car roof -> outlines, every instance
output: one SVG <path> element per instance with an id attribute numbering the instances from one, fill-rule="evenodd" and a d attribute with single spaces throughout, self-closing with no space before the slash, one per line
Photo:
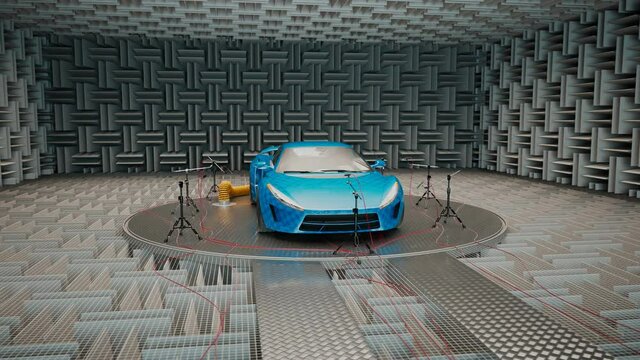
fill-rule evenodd
<path id="1" fill-rule="evenodd" d="M 320 146 L 325 147 L 352 147 L 351 145 L 339 142 L 321 141 L 304 141 L 302 142 L 291 142 L 282 144 L 282 148 L 285 149 L 287 148 L 302 147 Z"/>

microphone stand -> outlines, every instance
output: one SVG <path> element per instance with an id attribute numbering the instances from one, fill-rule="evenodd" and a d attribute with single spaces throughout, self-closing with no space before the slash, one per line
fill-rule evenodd
<path id="1" fill-rule="evenodd" d="M 185 181 L 184 179 L 186 193 L 185 200 L 187 206 L 191 206 L 198 212 L 200 211 L 194 200 L 190 197 L 189 182 L 188 175 L 189 171 L 185 171 Z"/>
<path id="2" fill-rule="evenodd" d="M 426 186 L 424 186 L 425 191 L 424 192 L 421 196 L 416 203 L 416 207 L 423 200 L 425 200 L 428 205 L 428 200 L 431 198 L 435 199 L 438 204 L 439 204 L 441 208 L 443 206 L 442 204 L 437 198 L 433 192 L 432 189 L 430 182 L 431 182 L 431 177 L 430 173 L 431 165 L 427 165 L 427 169 Z"/>
<path id="3" fill-rule="evenodd" d="M 352 191 L 352 195 L 354 196 L 354 207 L 352 208 L 352 212 L 354 216 L 353 244 L 356 250 L 356 257 L 357 255 L 357 251 L 360 246 L 360 241 L 358 233 L 359 226 L 358 219 L 359 212 L 358 205 L 358 200 L 360 196 L 358 192 L 355 188 L 350 180 L 347 180 L 347 184 L 351 187 Z M 374 254 L 375 252 L 367 242 L 365 244 L 369 251 L 369 254 Z M 343 247 L 345 242 L 343 241 L 337 249 L 333 253 L 335 256 L 342 247 Z M 351 174 L 346 175 L 349 179 Z M 360 260 L 358 258 L 357 262 L 360 264 Z"/>
<path id="4" fill-rule="evenodd" d="M 169 231 L 165 240 L 165 243 L 168 243 L 169 239 L 175 230 L 179 230 L 179 236 L 181 236 L 184 229 L 190 229 L 196 235 L 199 240 L 202 240 L 202 238 L 192 225 L 184 216 L 184 206 L 183 185 L 183 181 L 178 182 L 180 193 L 178 198 L 179 202 L 179 216 L 176 220 L 172 227 Z"/>
<path id="5" fill-rule="evenodd" d="M 200 211 L 195 202 L 190 196 L 189 183 L 188 173 L 194 171 L 205 170 L 211 168 L 211 166 L 207 167 L 191 168 L 176 170 L 172 172 L 177 173 L 182 173 L 182 171 L 185 175 L 185 178 L 184 183 L 186 188 L 186 192 L 185 201 L 187 207 L 191 206 L 192 207 L 198 212 Z"/>
<path id="6" fill-rule="evenodd" d="M 212 169 L 213 183 L 208 192 L 206 196 L 206 198 L 212 201 L 213 199 L 214 194 L 218 192 L 219 188 L 217 184 L 216 175 L 218 170 L 224 174 L 226 172 L 216 163 L 218 162 L 214 161 L 211 157 L 208 157 L 211 162 L 211 164 L 210 168 Z"/>
<path id="7" fill-rule="evenodd" d="M 463 229 L 467 228 L 466 227 L 458 215 L 452 207 L 450 201 L 451 187 L 450 185 L 452 176 L 456 174 L 461 171 L 455 172 L 457 173 L 447 175 L 447 195 L 446 206 L 442 210 L 440 214 L 436 219 L 432 227 L 435 228 L 438 222 L 443 218 L 443 223 L 446 224 L 447 222 L 447 218 L 452 217 L 456 218 L 461 224 Z"/>

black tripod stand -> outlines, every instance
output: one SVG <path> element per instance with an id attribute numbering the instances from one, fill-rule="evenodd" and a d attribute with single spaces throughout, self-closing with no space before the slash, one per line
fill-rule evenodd
<path id="1" fill-rule="evenodd" d="M 217 186 L 216 175 L 218 170 L 224 173 L 224 170 L 213 160 L 209 157 L 211 161 L 211 167 L 212 171 L 213 183 L 208 192 L 206 196 L 207 199 L 212 200 L 213 200 L 214 194 L 218 192 L 219 188 L 218 184 Z"/>
<path id="2" fill-rule="evenodd" d="M 358 213 L 359 215 L 358 206 L 358 200 L 360 197 L 359 193 L 356 190 L 350 180 L 347 180 L 347 184 L 351 187 L 354 198 L 354 206 L 352 210 L 354 217 L 354 225 L 353 240 L 353 244 L 356 250 L 356 254 L 360 245 L 360 241 L 358 233 L 359 226 L 358 221 Z M 365 244 L 369 251 L 369 254 L 374 254 L 375 252 L 367 242 Z M 340 249 L 344 246 L 345 242 L 343 241 L 337 249 L 333 253 L 333 255 L 336 255 Z M 346 176 L 348 177 L 351 175 L 349 174 Z M 359 259 L 357 263 L 360 263 Z"/>
<path id="3" fill-rule="evenodd" d="M 432 189 L 430 182 L 431 182 L 431 177 L 430 173 L 431 165 L 427 165 L 427 172 L 426 183 L 424 187 L 424 192 L 421 196 L 416 203 L 416 207 L 422 200 L 426 200 L 427 204 L 429 199 L 432 198 L 442 207 L 443 206 L 442 204 L 437 198 L 433 192 Z"/>
<path id="4" fill-rule="evenodd" d="M 200 211 L 195 202 L 190 196 L 189 184 L 189 180 L 188 175 L 189 171 L 185 171 L 185 179 L 184 181 L 186 194 L 185 199 L 186 206 L 191 206 L 198 212 Z"/>
<path id="5" fill-rule="evenodd" d="M 195 229 L 192 225 L 184 216 L 184 207 L 183 186 L 183 182 L 179 180 L 178 186 L 179 184 L 180 194 L 178 198 L 179 202 L 179 216 L 176 220 L 172 227 L 169 231 L 165 240 L 166 244 L 173 233 L 177 229 L 179 230 L 179 234 L 181 236 L 184 229 L 190 229 L 197 236 L 200 241 L 202 238 Z"/>
<path id="6" fill-rule="evenodd" d="M 450 184 L 452 175 L 450 173 L 447 177 L 447 195 L 446 206 L 442 210 L 440 214 L 436 219 L 432 227 L 435 228 L 440 220 L 444 217 L 443 223 L 446 224 L 448 218 L 453 217 L 457 219 L 461 224 L 463 229 L 466 227 L 460 218 L 455 211 L 451 206 L 450 200 L 451 188 Z"/>

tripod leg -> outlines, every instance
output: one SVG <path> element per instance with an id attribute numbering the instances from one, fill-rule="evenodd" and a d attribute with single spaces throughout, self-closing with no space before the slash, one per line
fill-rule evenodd
<path id="1" fill-rule="evenodd" d="M 430 190 L 429 191 L 429 192 L 433 198 L 440 206 L 440 207 L 444 206 L 442 204 L 437 198 L 434 193 Z"/>
<path id="2" fill-rule="evenodd" d="M 168 233 L 166 239 L 165 238 L 165 243 L 167 243 L 169 239 L 175 230 L 176 228 L 177 230 L 180 219 L 177 219 L 174 223 L 172 227 Z"/>
<path id="3" fill-rule="evenodd" d="M 458 215 L 455 211 L 456 210 L 451 209 L 451 211 L 455 217 L 460 223 L 461 224 L 463 229 L 466 228 L 466 227 Z"/>
<path id="4" fill-rule="evenodd" d="M 191 205 L 192 209 L 195 209 L 197 213 L 198 212 L 200 211 L 194 200 L 191 198 L 189 198 L 189 201 Z"/>
<path id="5" fill-rule="evenodd" d="M 434 228 L 438 225 L 437 224 L 445 214 L 446 213 L 446 209 L 447 208 L 443 209 L 442 210 L 436 219 L 432 227 L 433 228 Z M 446 223 L 446 217 L 444 222 Z"/>
<path id="6" fill-rule="evenodd" d="M 212 185 L 209 190 L 206 196 L 206 199 L 211 200 L 213 200 L 214 194 L 215 193 L 217 193 L 217 185 Z"/>
<path id="7" fill-rule="evenodd" d="M 368 248 L 369 252 L 369 254 L 375 254 L 375 252 L 371 247 L 368 242 L 367 244 L 366 242 L 366 247 Z"/>
<path id="8" fill-rule="evenodd" d="M 192 230 L 192 232 L 196 235 L 199 240 L 202 240 L 202 238 L 201 236 L 192 225 L 189 221 L 185 219 L 184 221 L 188 225 L 184 227 Z"/>
<path id="9" fill-rule="evenodd" d="M 360 244 L 360 240 L 357 232 L 354 232 L 354 236 L 353 241 L 354 246 L 356 249 L 359 248 Z"/>
<path id="10" fill-rule="evenodd" d="M 195 202 L 191 197 L 187 197 L 187 205 L 192 207 L 197 211 L 195 212 L 199 212 L 199 209 L 195 203 Z"/>
<path id="11" fill-rule="evenodd" d="M 339 248 L 336 248 L 332 254 L 335 255 L 337 255 L 338 251 L 344 246 L 344 242 L 337 247 Z"/>
<path id="12" fill-rule="evenodd" d="M 424 192 L 421 196 L 416 203 L 416 205 L 420 205 L 418 204 L 423 200 L 427 199 L 428 194 L 428 190 Z"/>

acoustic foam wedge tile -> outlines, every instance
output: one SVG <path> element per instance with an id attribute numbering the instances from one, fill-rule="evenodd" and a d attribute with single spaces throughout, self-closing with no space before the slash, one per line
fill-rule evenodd
<path id="1" fill-rule="evenodd" d="M 49 36 L 44 52 L 54 74 L 51 88 L 46 91 L 46 98 L 52 109 L 55 128 L 49 134 L 49 143 L 56 147 L 57 172 L 76 172 L 157 171 L 206 163 L 208 155 L 235 170 L 244 167 L 259 150 L 267 146 L 295 140 L 333 140 L 351 143 L 368 158 L 386 157 L 391 167 L 406 166 L 408 157 L 420 158 L 446 166 L 470 167 L 477 163 L 478 113 L 481 103 L 479 75 L 484 54 L 478 46 L 398 45 L 302 42 L 273 42 L 205 40 L 164 40 L 142 37 L 77 37 Z"/>
<path id="2" fill-rule="evenodd" d="M 0 20 L 0 79 L 0 186 L 5 185 L 16 184 L 26 179 L 36 179 L 42 174 L 53 174 L 53 169 L 46 156 L 41 157 L 41 153 L 51 153 L 47 146 L 45 134 L 49 125 L 39 122 L 38 113 L 46 107 L 44 100 L 44 90 L 46 83 L 46 77 L 41 69 L 46 66 L 41 53 L 42 38 L 33 35 L 32 31 L 28 29 L 15 29 L 12 20 Z"/>
<path id="3" fill-rule="evenodd" d="M 497 171 L 637 197 L 640 181 L 637 159 L 638 139 L 632 135 L 639 125 L 637 120 L 640 106 L 637 93 L 637 51 L 639 38 L 637 9 L 628 7 L 628 2 L 620 2 L 619 8 L 585 13 L 578 19 L 551 25 L 547 28 L 525 33 L 520 37 L 509 38 L 485 48 L 490 58 L 483 71 L 483 90 L 491 93 L 480 114 L 485 135 L 481 150 L 480 167 Z"/>

